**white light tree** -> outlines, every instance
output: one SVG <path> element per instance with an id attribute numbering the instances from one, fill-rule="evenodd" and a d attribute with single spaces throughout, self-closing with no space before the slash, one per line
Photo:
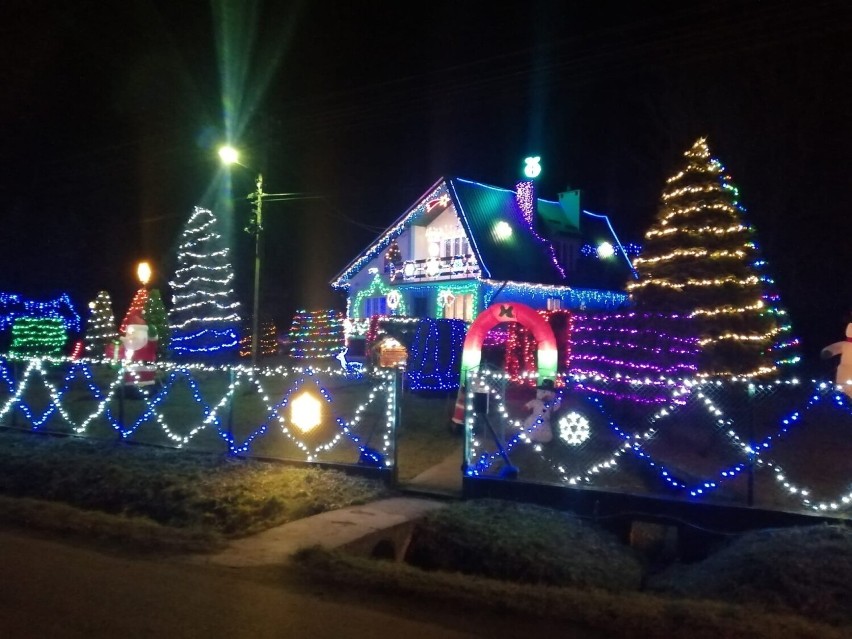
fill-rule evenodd
<path id="1" fill-rule="evenodd" d="M 177 256 L 177 267 L 170 285 L 172 293 L 170 353 L 177 359 L 201 360 L 234 354 L 238 347 L 239 305 L 233 288 L 234 272 L 229 260 L 229 249 L 218 231 L 219 221 L 209 209 L 195 207 L 183 230 Z"/>
<path id="2" fill-rule="evenodd" d="M 118 334 L 116 330 L 116 324 L 110 295 L 108 291 L 101 290 L 94 301 L 89 304 L 91 312 L 87 322 L 85 337 L 85 353 L 87 357 L 96 358 L 104 357 L 107 345 L 118 339 Z"/>

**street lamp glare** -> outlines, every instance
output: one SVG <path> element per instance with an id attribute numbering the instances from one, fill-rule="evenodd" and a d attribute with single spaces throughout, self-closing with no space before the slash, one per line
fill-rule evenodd
<path id="1" fill-rule="evenodd" d="M 143 261 L 138 264 L 137 269 L 137 276 L 141 283 L 143 287 L 147 285 L 150 279 L 152 274 L 152 270 L 149 263 L 145 261 Z"/>
<path id="2" fill-rule="evenodd" d="M 223 163 L 228 165 L 235 164 L 239 162 L 239 152 L 235 148 L 228 145 L 220 147 L 218 152 L 219 156 Z"/>

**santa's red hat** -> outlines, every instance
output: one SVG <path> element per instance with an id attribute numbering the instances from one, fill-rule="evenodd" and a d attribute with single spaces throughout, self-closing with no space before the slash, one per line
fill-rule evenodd
<path id="1" fill-rule="evenodd" d="M 142 316 L 142 314 L 137 310 L 133 310 L 129 312 L 127 319 L 127 325 L 140 325 L 147 326 L 147 323 Z"/>

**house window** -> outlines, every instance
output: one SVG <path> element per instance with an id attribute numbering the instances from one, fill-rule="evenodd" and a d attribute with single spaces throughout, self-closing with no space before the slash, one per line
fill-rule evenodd
<path id="1" fill-rule="evenodd" d="M 547 310 L 551 311 L 555 310 L 559 310 L 562 308 L 561 303 L 561 298 L 547 298 Z"/>
<path id="2" fill-rule="evenodd" d="M 469 244 L 466 236 L 460 236 L 458 237 L 445 239 L 443 245 L 443 252 L 440 257 L 449 258 L 459 256 L 466 256 L 469 252 Z"/>
<path id="3" fill-rule="evenodd" d="M 374 315 L 387 315 L 387 304 L 386 297 L 382 296 L 383 297 L 371 297 L 364 300 L 364 317 L 371 317 Z"/>
<path id="4" fill-rule="evenodd" d="M 443 313 L 444 319 L 461 319 L 470 323 L 473 319 L 473 294 L 460 294 L 455 296 L 452 302 L 444 306 Z"/>

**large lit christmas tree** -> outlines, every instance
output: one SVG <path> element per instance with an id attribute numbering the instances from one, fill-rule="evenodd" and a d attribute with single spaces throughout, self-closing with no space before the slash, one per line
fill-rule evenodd
<path id="1" fill-rule="evenodd" d="M 692 317 L 701 348 L 698 374 L 729 376 L 770 376 L 779 373 L 779 367 L 799 361 L 794 351 L 798 341 L 791 338 L 788 313 L 782 308 L 755 240 L 755 230 L 743 219 L 744 209 L 739 202 L 739 194 L 722 164 L 712 157 L 705 139 L 701 137 L 685 154 L 687 165 L 667 182 L 655 222 L 646 234 L 643 254 L 633 261 L 641 279 L 629 283 L 627 287 L 637 307 L 652 312 L 671 312 Z"/>
<path id="2" fill-rule="evenodd" d="M 177 268 L 170 284 L 172 289 L 171 332 L 170 350 L 173 355 L 185 359 L 204 359 L 217 355 L 228 355 L 238 348 L 239 304 L 232 286 L 234 279 L 233 267 L 229 262 L 229 250 L 218 231 L 218 220 L 210 210 L 197 207 L 184 227 L 177 256 Z"/>
<path id="3" fill-rule="evenodd" d="M 118 335 L 115 325 L 115 320 L 110 293 L 104 290 L 99 292 L 95 300 L 89 304 L 91 312 L 87 322 L 85 337 L 85 356 L 92 358 L 104 358 L 107 345 L 118 339 Z"/>

